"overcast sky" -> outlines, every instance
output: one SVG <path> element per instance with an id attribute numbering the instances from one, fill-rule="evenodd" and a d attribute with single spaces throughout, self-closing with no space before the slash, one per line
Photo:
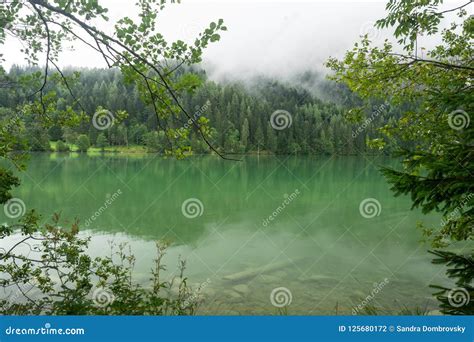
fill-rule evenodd
<path id="1" fill-rule="evenodd" d="M 159 29 L 170 40 L 181 39 L 190 43 L 210 22 L 222 18 L 229 30 L 223 33 L 221 41 L 210 46 L 205 52 L 204 58 L 206 67 L 211 70 L 214 77 L 235 77 L 244 78 L 257 74 L 272 76 L 282 76 L 309 70 L 322 70 L 324 61 L 330 56 L 341 56 L 347 49 L 351 48 L 360 35 L 367 33 L 376 41 L 381 42 L 388 36 L 388 32 L 379 32 L 372 28 L 373 23 L 384 16 L 386 1 L 303 0 L 297 1 L 280 0 L 182 0 L 181 4 L 169 4 L 159 17 Z M 81 45 L 76 45 L 75 51 L 64 52 L 60 62 L 64 66 L 105 67 L 103 60 L 92 50 Z M 135 11 L 134 0 L 99 0 L 108 9 L 112 22 L 123 15 L 130 15 Z M 10 41 L 3 49 L 7 60 L 6 66 L 21 63 L 20 46 Z M 465 1 L 448 1 L 449 6 L 464 3 Z M 107 30 L 107 25 L 100 27 Z"/>

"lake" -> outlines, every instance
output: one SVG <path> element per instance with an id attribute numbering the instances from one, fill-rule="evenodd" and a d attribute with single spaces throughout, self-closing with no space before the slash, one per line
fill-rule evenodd
<path id="1" fill-rule="evenodd" d="M 83 234 L 92 237 L 90 253 L 97 255 L 107 253 L 107 242 L 128 242 L 137 258 L 135 274 L 136 280 L 145 284 L 155 251 L 155 240 L 165 240 L 172 243 L 164 260 L 167 267 L 165 278 L 173 279 L 180 258 L 187 261 L 185 273 L 190 284 L 202 287 L 199 314 L 279 314 L 285 304 L 284 313 L 292 315 L 351 314 L 354 307 L 368 305 L 380 308 L 382 313 L 397 313 L 404 309 L 437 309 L 429 284 L 446 284 L 443 269 L 430 263 L 427 244 L 422 243 L 422 233 L 416 226 L 418 220 L 440 226 L 440 216 L 424 216 L 418 211 L 411 211 L 409 197 L 395 198 L 378 170 L 380 165 L 396 165 L 396 160 L 379 157 L 301 157 L 247 156 L 240 162 L 225 161 L 213 156 L 194 157 L 181 161 L 150 155 L 145 156 L 33 154 L 22 177 L 22 185 L 13 194 L 25 202 L 27 209 L 35 208 L 46 217 L 60 210 L 63 218 L 81 219 Z M 2 210 L 1 222 L 8 221 Z"/>

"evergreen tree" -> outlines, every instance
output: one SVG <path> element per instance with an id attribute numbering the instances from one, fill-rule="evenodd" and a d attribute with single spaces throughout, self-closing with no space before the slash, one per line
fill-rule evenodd
<path id="1" fill-rule="evenodd" d="M 270 123 L 268 123 L 267 128 L 267 139 L 266 146 L 269 151 L 276 153 L 277 149 L 277 139 L 275 131 L 271 126 Z"/>
<path id="2" fill-rule="evenodd" d="M 376 98 L 399 106 L 403 110 L 399 120 L 391 120 L 391 125 L 384 126 L 380 136 L 370 142 L 372 147 L 383 148 L 394 139 L 398 139 L 397 156 L 402 157 L 403 163 L 399 169 L 382 168 L 396 195 L 410 195 L 414 208 L 421 208 L 423 213 L 438 212 L 445 218 L 439 227 L 424 227 L 424 233 L 430 239 L 434 248 L 444 248 L 457 241 L 472 241 L 474 237 L 474 159 L 473 155 L 474 129 L 469 117 L 474 111 L 474 94 L 471 84 L 474 77 L 474 47 L 471 43 L 474 37 L 474 18 L 468 14 L 465 8 L 468 4 L 448 10 L 440 10 L 440 1 L 432 0 L 417 2 L 406 0 L 392 0 L 387 7 L 388 13 L 387 17 L 377 22 L 378 27 L 394 27 L 395 35 L 406 53 L 398 53 L 391 43 L 385 42 L 383 47 L 373 46 L 366 36 L 342 60 L 332 59 L 327 64 L 335 71 L 334 79 L 345 84 L 361 96 L 363 108 L 368 109 L 372 103 L 371 99 Z M 435 294 L 441 303 L 443 312 L 450 314 L 474 314 L 474 293 L 471 283 L 474 276 L 474 250 L 471 243 L 465 251 L 454 254 L 441 250 L 434 252 L 439 257 L 433 262 L 446 264 L 448 268 L 448 277 L 457 278 L 456 286 L 461 288 L 465 299 L 460 305 L 451 299 L 456 290 L 437 286 L 442 291 Z M 436 38 L 440 43 L 427 53 L 429 59 L 418 58 L 417 39 L 420 34 L 431 36 L 439 34 L 439 26 L 445 13 L 457 11 L 457 19 Z"/>
<path id="3" fill-rule="evenodd" d="M 295 154 L 295 149 L 289 147 L 292 142 L 298 144 L 298 153 L 343 154 L 363 153 L 365 149 L 365 136 L 373 137 L 377 133 L 374 126 L 380 126 L 397 119 L 394 113 L 379 116 L 362 133 L 352 138 L 352 125 L 341 119 L 345 108 L 325 102 L 308 95 L 302 90 L 274 81 L 261 80 L 251 91 L 236 83 L 221 85 L 208 80 L 194 93 L 186 94 L 183 100 L 188 111 L 198 118 L 205 117 L 215 129 L 212 143 L 222 151 L 226 150 L 225 145 L 235 138 L 234 128 L 238 130 L 241 146 L 232 148 L 232 152 L 246 152 L 252 150 L 265 150 L 280 154 Z M 75 89 L 76 96 L 81 99 L 81 104 L 86 110 L 86 117 L 75 126 L 61 128 L 60 123 L 55 123 L 48 131 L 51 140 L 56 141 L 62 138 L 69 144 L 75 143 L 79 134 L 87 134 L 92 144 L 96 146 L 98 135 L 102 132 L 92 125 L 92 118 L 100 106 L 111 108 L 114 119 L 113 126 L 104 131 L 109 144 L 116 146 L 131 144 L 146 145 L 145 134 L 162 126 L 194 128 L 185 121 L 163 120 L 158 121 L 151 105 L 144 103 L 136 86 L 126 84 L 122 75 L 114 70 L 83 69 L 80 75 L 80 86 Z M 293 126 L 278 132 L 268 124 L 273 108 L 291 108 Z M 58 98 L 56 106 L 58 111 L 64 111 L 77 105 L 60 85 L 55 90 Z M 9 77 L 25 76 L 34 69 L 16 68 L 11 71 Z M 28 99 L 25 94 L 14 100 L 10 99 L 12 109 Z M 195 139 L 202 139 L 195 134 L 191 146 L 201 147 L 201 152 L 209 152 L 209 148 L 203 146 Z M 127 109 L 128 117 L 118 117 L 119 109 Z M 320 142 L 321 130 L 325 131 L 328 141 Z M 8 97 L 8 91 L 0 88 L 0 97 Z M 128 96 L 121 96 L 125 92 Z"/>
<path id="4" fill-rule="evenodd" d="M 106 147 L 108 146 L 108 141 L 104 133 L 100 133 L 97 138 L 96 142 L 96 146 L 100 148 L 103 152 L 105 148 Z"/>
<path id="5" fill-rule="evenodd" d="M 255 134 L 255 141 L 256 147 L 258 150 L 259 151 L 264 147 L 265 143 L 265 141 L 263 131 L 261 125 L 260 120 L 257 121 L 257 126 Z"/>
<path id="6" fill-rule="evenodd" d="M 247 151 L 248 142 L 249 132 L 249 123 L 247 119 L 248 118 L 245 118 L 242 127 L 240 137 L 241 137 L 240 141 L 242 148 L 243 152 Z"/>

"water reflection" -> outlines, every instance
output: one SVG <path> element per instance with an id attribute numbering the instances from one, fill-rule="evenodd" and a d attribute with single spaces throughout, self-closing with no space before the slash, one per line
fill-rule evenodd
<path id="1" fill-rule="evenodd" d="M 430 264 L 425 246 L 420 244 L 421 235 L 415 228 L 416 222 L 422 218 L 421 213 L 409 211 L 410 203 L 407 198 L 394 198 L 376 166 L 394 164 L 393 160 L 380 158 L 348 157 L 341 158 L 303 157 L 247 157 L 241 162 L 226 162 L 214 157 L 198 157 L 180 161 L 151 156 L 140 157 L 39 155 L 32 157 L 21 187 L 14 194 L 23 199 L 29 208 L 36 208 L 46 216 L 61 209 L 63 217 L 78 218 L 83 222 L 99 211 L 100 213 L 85 233 L 92 236 L 91 253 L 99 255 L 108 240 L 125 241 L 131 244 L 138 259 L 136 278 L 146 281 L 156 238 L 174 242 L 165 262 L 170 265 L 167 276 L 171 277 L 180 255 L 188 260 L 188 276 L 194 283 L 210 282 L 205 291 L 207 297 L 201 313 L 273 313 L 276 309 L 268 298 L 273 289 L 280 286 L 292 290 L 291 314 L 347 313 L 371 292 L 374 284 L 390 279 L 372 305 L 398 310 L 404 305 L 409 307 L 422 306 L 435 307 L 426 285 L 436 280 L 438 269 Z M 366 198 L 376 198 L 381 204 L 381 214 L 369 220 L 359 214 L 359 203 Z M 189 198 L 199 199 L 203 205 L 203 214 L 191 219 L 182 214 L 182 203 Z M 105 210 L 99 210 L 119 189 L 121 193 Z M 285 199 L 296 190 L 300 193 L 289 204 Z M 264 220 L 277 211 L 277 215 L 265 226 Z M 439 222 L 437 217 L 423 217 L 424 221 Z"/>

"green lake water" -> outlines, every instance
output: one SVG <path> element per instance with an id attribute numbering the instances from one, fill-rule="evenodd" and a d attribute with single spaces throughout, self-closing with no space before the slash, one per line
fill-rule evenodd
<path id="1" fill-rule="evenodd" d="M 414 309 L 418 307 L 434 310 L 436 306 L 429 284 L 445 284 L 442 267 L 432 265 L 420 231 L 415 227 L 418 221 L 439 226 L 440 218 L 436 216 L 423 216 L 419 211 L 411 211 L 408 197 L 395 198 L 378 170 L 379 165 L 397 165 L 395 160 L 383 158 L 345 157 L 245 157 L 242 162 L 224 161 L 216 157 L 195 157 L 180 161 L 151 155 L 142 157 L 36 154 L 31 157 L 20 187 L 13 194 L 25 202 L 27 209 L 35 208 L 46 217 L 60 210 L 64 218 L 81 220 L 83 234 L 92 236 L 90 252 L 95 255 L 107 254 L 109 241 L 128 242 L 137 258 L 135 273 L 136 280 L 145 284 L 155 251 L 155 240 L 166 240 L 172 243 L 164 260 L 167 267 L 164 278 L 173 279 L 180 258 L 187 260 L 186 274 L 189 284 L 202 287 L 199 314 L 277 314 L 282 301 L 286 303 L 286 312 L 291 315 L 350 314 L 353 307 L 365 302 L 382 309 L 387 313 L 398 313 L 402 308 Z M 360 204 L 367 199 L 376 204 L 361 213 Z M 2 211 L 0 220 L 8 221 Z"/>

